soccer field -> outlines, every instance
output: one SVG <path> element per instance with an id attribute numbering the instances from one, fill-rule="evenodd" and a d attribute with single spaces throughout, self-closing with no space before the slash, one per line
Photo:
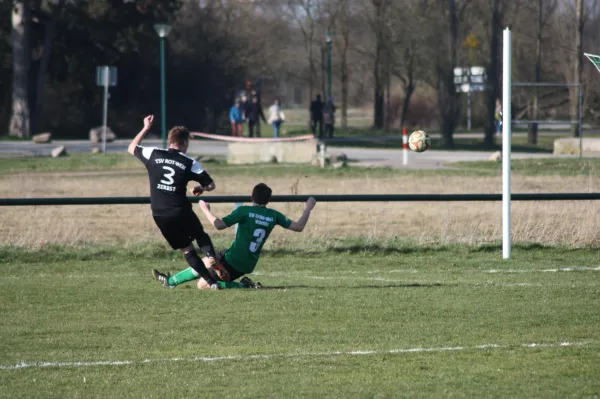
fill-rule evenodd
<path id="1" fill-rule="evenodd" d="M 0 397 L 341 397 L 596 397 L 600 392 L 600 254 L 596 250 L 545 248 L 537 246 L 515 248 L 513 261 L 501 261 L 498 246 L 419 247 L 408 245 L 358 247 L 341 243 L 336 247 L 300 251 L 279 249 L 265 254 L 253 278 L 267 286 L 262 290 L 197 291 L 192 284 L 168 291 L 151 279 L 151 268 L 178 270 L 185 264 L 183 258 L 175 253 L 141 247 L 89 247 L 77 251 L 67 248 L 48 248 L 37 251 L 7 247 L 0 252 L 4 265 L 0 270 L 0 360 Z"/>

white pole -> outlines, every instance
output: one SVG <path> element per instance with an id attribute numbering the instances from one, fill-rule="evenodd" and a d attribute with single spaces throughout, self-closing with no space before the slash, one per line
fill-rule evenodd
<path id="1" fill-rule="evenodd" d="M 106 155 L 106 150 L 107 120 L 108 98 L 109 76 L 109 66 L 104 67 L 104 93 L 103 116 L 103 145 L 102 152 Z"/>
<path id="2" fill-rule="evenodd" d="M 502 134 L 502 158 L 503 194 L 502 198 L 503 222 L 503 259 L 511 259 L 511 133 L 512 129 L 511 122 L 511 86 L 512 82 L 511 71 L 511 63 L 512 59 L 511 52 L 511 32 L 507 27 L 503 33 L 503 93 L 502 102 L 503 110 L 502 121 L 503 125 Z"/>
<path id="3" fill-rule="evenodd" d="M 583 150 L 582 146 L 583 134 L 582 120 L 583 114 L 582 116 L 583 93 L 583 89 L 581 83 L 579 83 L 579 94 L 578 98 L 579 104 L 579 113 L 578 124 L 579 146 L 579 157 L 580 161 L 582 158 L 582 154 Z"/>
<path id="4" fill-rule="evenodd" d="M 404 128 L 403 131 L 403 137 L 402 135 L 403 143 L 403 165 L 407 165 L 408 163 L 408 139 L 407 128 Z"/>
<path id="5" fill-rule="evenodd" d="M 468 104 L 468 113 L 467 130 L 470 131 L 471 131 L 471 125 L 472 127 L 471 119 L 472 121 L 471 112 L 472 105 L 471 100 L 471 89 L 469 86 L 469 89 L 467 93 L 468 99 L 467 98 Z"/>

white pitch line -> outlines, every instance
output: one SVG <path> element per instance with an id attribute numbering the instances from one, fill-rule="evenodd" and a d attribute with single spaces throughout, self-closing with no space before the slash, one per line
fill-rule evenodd
<path id="1" fill-rule="evenodd" d="M 558 272 L 588 271 L 600 271 L 600 267 L 564 267 L 566 268 L 543 269 L 494 269 L 481 271 L 484 273 L 528 273 L 535 272 L 539 273 Z"/>
<path id="2" fill-rule="evenodd" d="M 297 359 L 317 357 L 352 356 L 382 355 L 389 354 L 406 354 L 424 352 L 435 352 L 504 349 L 534 348 L 543 349 L 596 345 L 599 341 L 588 341 L 586 342 L 534 343 L 516 345 L 486 344 L 474 346 L 424 347 L 389 349 L 391 350 L 366 350 L 296 353 L 291 353 L 242 355 L 220 356 L 214 357 L 208 356 L 180 357 L 134 360 L 59 362 L 48 362 L 44 361 L 32 362 L 22 362 L 11 365 L 0 365 L 0 370 L 17 370 L 29 368 L 76 368 L 106 366 L 122 366 L 159 363 L 190 362 L 201 362 L 208 363 L 212 362 L 235 361 L 267 360 L 278 359 Z"/>

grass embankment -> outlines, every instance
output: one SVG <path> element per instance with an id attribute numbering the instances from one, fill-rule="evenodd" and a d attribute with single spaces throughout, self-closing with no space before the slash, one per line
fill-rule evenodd
<path id="1" fill-rule="evenodd" d="M 326 242 L 361 236 L 374 240 L 385 240 L 396 237 L 412 240 L 420 244 L 468 243 L 474 244 L 498 241 L 501 236 L 501 208 L 498 203 L 413 203 L 319 203 L 313 214 L 313 218 L 303 235 L 275 234 L 271 244 L 277 247 L 297 243 L 304 245 L 316 240 Z M 232 166 L 210 163 L 204 165 L 218 183 L 215 195 L 248 195 L 257 182 L 264 181 L 273 188 L 275 194 L 358 194 L 365 193 L 396 194 L 501 193 L 500 164 L 483 162 L 457 164 L 453 170 L 407 170 L 351 167 L 343 169 L 323 169 L 306 166 L 272 165 Z M 122 244 L 161 239 L 152 220 L 147 206 L 118 205 L 110 206 L 16 207 L 3 209 L 3 222 L 0 228 L 0 238 L 4 244 L 42 246 L 48 244 L 118 243 Z M 0 163 L 0 171 L 5 177 L 0 183 L 0 197 L 71 197 L 148 196 L 148 183 L 143 166 L 132 157 L 124 155 L 103 157 L 76 155 L 72 159 L 16 159 Z M 513 239 L 517 242 L 534 242 L 578 246 L 592 246 L 600 243 L 596 228 L 600 223 L 600 214 L 597 201 L 579 202 L 522 202 L 513 204 Z M 548 192 L 594 192 L 600 190 L 599 159 L 562 159 L 540 160 L 514 160 L 513 193 Z M 302 212 L 301 204 L 276 204 L 271 205 L 294 219 Z M 213 207 L 220 217 L 233 210 L 230 204 L 218 204 Z M 233 233 L 210 231 L 213 237 L 229 241 Z M 51 173 L 26 172 L 34 165 L 36 170 L 55 170 Z M 210 194 L 204 197 L 210 203 Z"/>

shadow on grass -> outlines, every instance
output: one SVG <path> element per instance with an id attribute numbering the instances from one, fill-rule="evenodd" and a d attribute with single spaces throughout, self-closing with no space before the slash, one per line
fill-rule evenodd
<path id="1" fill-rule="evenodd" d="M 94 262 L 103 261 L 136 262 L 148 260 L 155 261 L 182 261 L 183 257 L 179 251 L 173 251 L 164 244 L 148 243 L 140 243 L 132 246 L 104 245 L 94 245 L 77 247 L 57 245 L 47 245 L 41 248 L 34 248 L 5 245 L 0 245 L 0 264 L 12 264 L 16 263 L 39 264 L 72 261 L 81 261 Z M 307 257 L 321 257 L 325 255 L 361 255 L 366 256 L 419 255 L 484 253 L 501 253 L 503 245 L 499 242 L 494 242 L 478 245 L 456 244 L 433 244 L 421 245 L 417 243 L 398 240 L 377 242 L 363 242 L 355 240 L 342 240 L 320 244 L 316 243 L 307 248 L 301 247 L 291 248 L 265 249 L 261 254 L 276 258 L 283 258 L 288 256 Z M 592 252 L 600 250 L 600 246 L 593 246 L 582 248 L 578 248 L 556 245 L 547 245 L 536 243 L 528 244 L 513 244 L 513 251 L 532 252 L 541 251 L 563 252 L 561 253 L 587 251 Z"/>
<path id="2" fill-rule="evenodd" d="M 304 289 L 310 289 L 327 290 L 344 288 L 345 289 L 375 289 L 398 288 L 432 288 L 445 286 L 440 283 L 408 283 L 406 284 L 385 284 L 377 285 L 373 284 L 365 285 L 341 286 L 327 286 L 305 285 L 291 285 L 269 286 L 264 286 L 260 289 L 255 291 L 270 290 Z"/>
<path id="3" fill-rule="evenodd" d="M 541 250 L 554 251 L 559 250 L 562 252 L 578 252 L 584 250 L 597 250 L 599 249 L 594 247 L 578 248 L 573 248 L 564 246 L 550 245 L 546 245 L 538 243 L 534 243 L 524 244 L 513 244 L 511 249 L 525 252 L 532 251 L 543 251 Z M 495 243 L 493 244 L 487 244 L 476 246 L 470 247 L 468 252 L 475 253 L 483 253 L 502 252 L 502 243 Z"/>
<path id="4" fill-rule="evenodd" d="M 262 253 L 275 257 L 281 257 L 293 255 L 312 255 L 333 254 L 370 254 L 385 255 L 402 254 L 425 253 L 434 253 L 451 251 L 452 247 L 443 245 L 435 246 L 420 246 L 412 244 L 404 245 L 398 243 L 398 246 L 373 244 L 354 244 L 354 245 L 330 247 L 325 247 L 322 249 L 282 248 L 273 250 L 263 250 Z"/>

